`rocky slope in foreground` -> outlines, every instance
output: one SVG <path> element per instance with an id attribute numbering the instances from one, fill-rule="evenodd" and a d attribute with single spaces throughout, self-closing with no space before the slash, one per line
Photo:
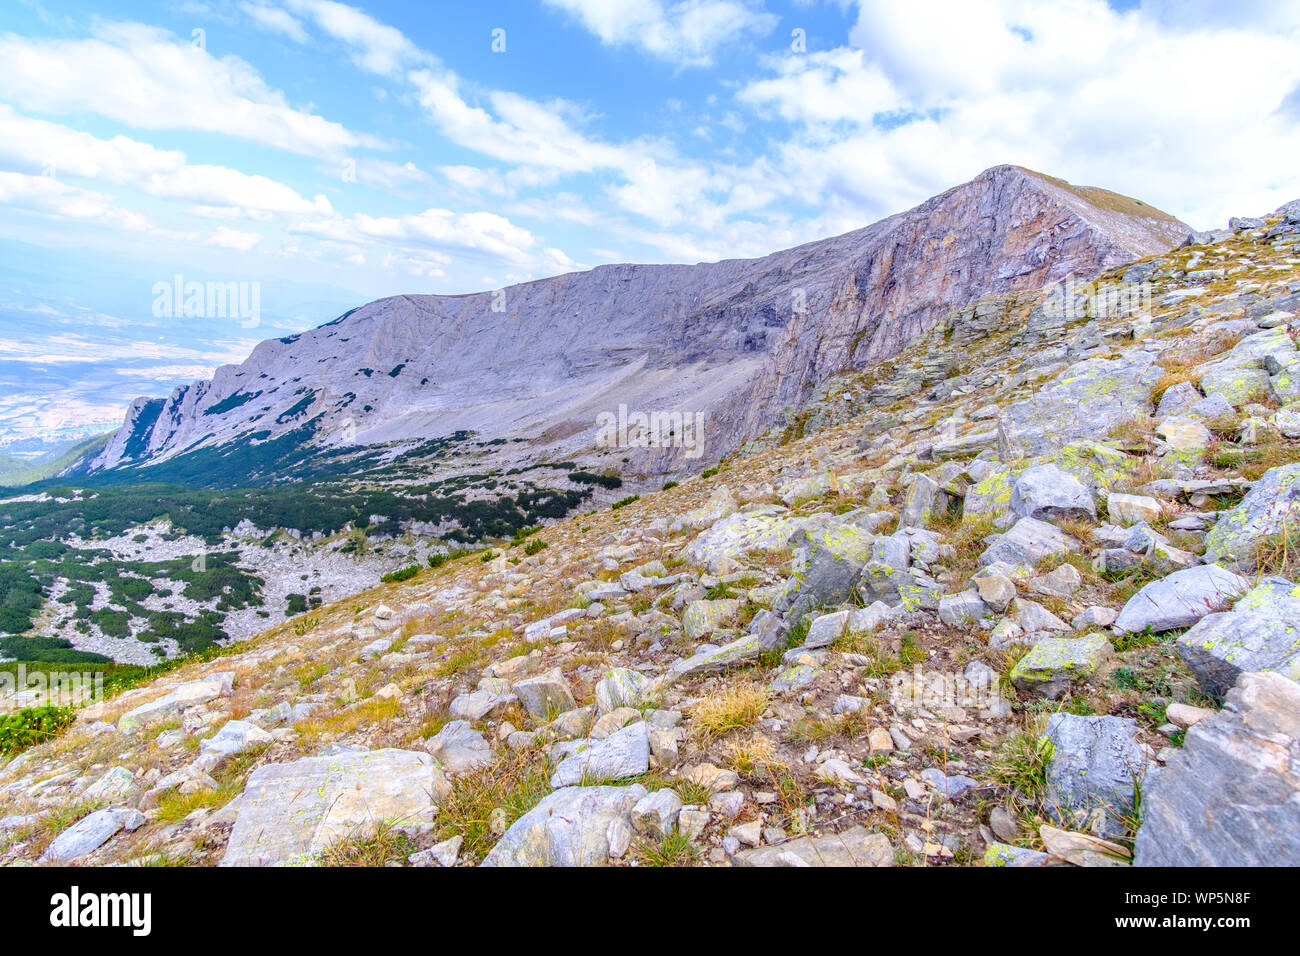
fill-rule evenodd
<path id="1" fill-rule="evenodd" d="M 83 711 L 69 732 L 0 766 L 0 861 L 374 864 L 1071 865 L 1300 864 L 1300 655 L 1293 629 L 1300 605 L 1294 532 L 1300 518 L 1300 202 L 1265 220 L 1237 222 L 1238 234 L 1143 261 L 1103 278 L 1151 283 L 1149 310 L 1123 316 L 1049 309 L 1038 295 L 1006 295 L 951 314 L 889 367 L 835 383 L 797 437 L 635 502 L 554 525 L 519 545 L 468 556 L 287 623 L 212 659 Z"/>
<path id="2" fill-rule="evenodd" d="M 1071 275 L 1084 276 L 1177 245 L 1188 227 L 1147 205 L 1103 190 L 1078 187 L 1016 167 L 1003 165 L 910 210 L 854 232 L 757 259 L 694 265 L 612 265 L 469 296 L 398 296 L 374 302 L 308 333 L 261 343 L 242 365 L 221 367 L 212 380 L 182 387 L 164 399 L 137 399 L 123 426 L 88 466 L 93 471 L 288 439 L 307 448 L 412 444 L 466 430 L 486 439 L 507 438 L 496 456 L 501 469 L 551 456 L 651 475 L 700 470 L 803 403 L 813 388 L 837 373 L 869 366 L 896 353 L 946 313 L 986 295 L 1033 289 Z M 707 431 L 704 446 L 597 451 L 598 417 L 624 406 L 635 412 L 704 414 Z"/>

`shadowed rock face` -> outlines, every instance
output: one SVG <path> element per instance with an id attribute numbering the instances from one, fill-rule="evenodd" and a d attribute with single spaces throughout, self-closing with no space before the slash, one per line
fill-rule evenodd
<path id="1" fill-rule="evenodd" d="M 428 439 L 470 429 L 484 437 L 529 438 L 502 451 L 502 462 L 558 454 L 596 463 L 597 417 L 625 405 L 632 411 L 705 413 L 701 453 L 679 446 L 608 453 L 611 460 L 631 458 L 622 470 L 649 474 L 708 464 L 776 422 L 829 376 L 888 359 L 945 314 L 978 298 L 1086 275 L 1177 245 L 1188 227 L 1147 205 L 1101 190 L 1080 188 L 1016 167 L 1002 165 L 911 210 L 860 230 L 756 259 L 688 265 L 612 265 L 469 296 L 397 296 L 367 304 L 334 322 L 297 336 L 262 342 L 242 365 L 221 367 L 212 380 L 179 388 L 166 399 L 139 399 L 91 469 L 165 460 L 190 450 L 285 433 L 314 421 L 313 441 L 327 447 L 348 438 L 362 444 Z"/>

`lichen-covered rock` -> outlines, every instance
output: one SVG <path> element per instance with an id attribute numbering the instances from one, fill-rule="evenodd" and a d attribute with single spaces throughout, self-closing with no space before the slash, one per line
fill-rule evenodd
<path id="1" fill-rule="evenodd" d="M 1053 755 L 1047 767 L 1045 805 L 1056 820 L 1068 829 L 1089 831 L 1109 840 L 1124 835 L 1124 819 L 1132 814 L 1135 806 L 1135 789 L 1144 775 L 1147 760 L 1136 740 L 1136 723 L 1133 719 L 1108 716 L 1081 716 L 1058 712 L 1049 718 L 1044 735 L 1053 745 Z"/>
<path id="2" fill-rule="evenodd" d="M 1188 728 L 1184 746 L 1160 769 L 1150 774 L 1143 789 L 1142 822 L 1135 841 L 1135 866 L 1300 866 L 1300 685 L 1274 673 L 1245 673 L 1229 694 L 1223 711 Z"/>
<path id="3" fill-rule="evenodd" d="M 980 521 L 990 521 L 995 528 L 1003 529 L 1014 523 L 1016 517 L 1011 509 L 1012 477 L 1009 469 L 991 468 L 984 476 L 969 486 L 964 497 L 962 517 L 963 524 L 970 524 Z"/>
<path id="4" fill-rule="evenodd" d="M 1057 698 L 1075 683 L 1092 678 L 1112 655 L 1111 643 L 1103 636 L 1094 634 L 1079 638 L 1042 637 L 1013 667 L 1010 677 L 1017 688 L 1037 693 L 1050 698 Z"/>
<path id="5" fill-rule="evenodd" d="M 854 585 L 871 556 L 875 535 L 853 524 L 836 521 L 815 529 L 804 529 L 791 540 L 794 547 L 806 547 L 808 554 L 807 566 L 796 578 L 795 585 L 787 595 L 790 621 L 797 621 L 809 611 L 844 602 L 852 596 Z"/>
<path id="6" fill-rule="evenodd" d="M 774 506 L 765 510 L 737 513 L 718 521 L 687 544 L 681 555 L 692 564 L 706 566 L 711 573 L 719 573 L 725 565 L 739 563 L 746 553 L 752 551 L 775 553 L 786 548 L 791 537 L 807 524 L 807 519 L 782 516 L 780 508 Z"/>
<path id="7" fill-rule="evenodd" d="M 1215 565 L 1202 565 L 1181 570 L 1146 585 L 1126 603 L 1113 625 L 1116 631 L 1126 633 L 1146 631 L 1161 632 L 1190 626 L 1208 614 L 1224 608 L 1250 588 L 1250 581 L 1241 575 Z"/>
<path id="8" fill-rule="evenodd" d="M 1267 547 L 1270 540 L 1287 529 L 1300 529 L 1300 463 L 1272 468 L 1260 478 L 1237 506 L 1222 514 L 1205 539 L 1205 558 L 1209 561 L 1238 566 L 1246 570 L 1253 570 L 1256 566 L 1260 547 Z"/>
<path id="9" fill-rule="evenodd" d="M 799 662 L 785 669 L 772 681 L 770 688 L 775 693 L 780 693 L 802 689 L 812 684 L 821 673 L 819 669 L 807 663 Z"/>
<path id="10" fill-rule="evenodd" d="M 429 754 L 393 749 L 353 751 L 300 759 L 289 763 L 263 765 L 253 771 L 238 802 L 238 813 L 221 866 L 251 866 L 307 863 L 338 840 L 366 835 L 381 824 L 397 822 L 414 826 L 432 823 L 437 805 L 451 794 L 450 784 Z"/>
<path id="11" fill-rule="evenodd" d="M 683 613 L 682 622 L 683 633 L 689 640 L 700 640 L 734 623 L 739 615 L 740 601 L 730 598 L 711 600 L 703 599 L 690 602 Z"/>
<path id="12" fill-rule="evenodd" d="M 564 787 L 550 794 L 512 824 L 480 865 L 487 867 L 509 866 L 560 867 L 608 865 L 610 857 L 610 828 L 622 824 L 631 827 L 630 812 L 646 795 L 645 787 L 636 784 L 629 786 Z"/>
<path id="13" fill-rule="evenodd" d="M 1027 849 L 1000 843 L 991 843 L 985 853 L 984 862 L 987 867 L 1033 867 L 1049 865 L 1051 858 L 1048 854 L 1039 851 Z"/>
<path id="14" fill-rule="evenodd" d="M 905 495 L 899 519 L 899 527 L 926 527 L 934 515 L 947 509 L 948 497 L 935 480 L 926 474 L 919 474 L 914 476 Z"/>
<path id="15" fill-rule="evenodd" d="M 1216 363 L 1197 367 L 1200 373 L 1200 387 L 1207 397 L 1220 397 L 1234 406 L 1265 400 L 1270 397 L 1270 377 L 1264 369 L 1233 363 Z"/>
<path id="16" fill-rule="evenodd" d="M 911 541 L 905 532 L 900 531 L 888 536 L 878 538 L 873 542 L 868 561 L 862 572 L 858 587 L 867 603 L 882 602 L 888 605 L 896 605 L 900 599 L 900 588 L 910 583 L 910 577 L 907 572 L 911 565 Z"/>
<path id="17" fill-rule="evenodd" d="M 1292 680 L 1300 681 L 1300 586 L 1284 578 L 1270 577 L 1240 597 L 1230 611 L 1207 615 L 1178 639 L 1177 652 L 1196 676 L 1199 684 L 1210 694 L 1221 696 L 1234 685 L 1243 671 L 1274 671 Z"/>
<path id="18" fill-rule="evenodd" d="M 1073 441 L 1104 435 L 1123 422 L 1151 412 L 1150 394 L 1163 373 L 1148 353 L 1134 352 L 1117 359 L 1092 358 L 1070 365 L 1052 382 L 1027 399 L 1012 404 L 1003 409 L 998 420 L 1000 455 L 1005 460 L 1032 457 L 1049 453 Z"/>

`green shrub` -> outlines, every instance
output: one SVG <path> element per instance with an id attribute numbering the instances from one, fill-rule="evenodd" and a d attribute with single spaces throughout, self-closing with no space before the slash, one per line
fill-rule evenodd
<path id="1" fill-rule="evenodd" d="M 15 754 L 57 736 L 71 724 L 75 718 L 71 708 L 63 708 L 46 706 L 37 708 L 25 708 L 13 714 L 0 715 L 0 753 Z"/>
<path id="2" fill-rule="evenodd" d="M 614 503 L 611 507 L 612 510 L 617 510 L 631 504 L 639 499 L 639 495 L 631 495 L 620 500 Z"/>
<path id="3" fill-rule="evenodd" d="M 419 572 L 419 566 L 414 564 L 388 573 L 381 576 L 381 582 L 386 583 L 390 583 L 406 581 L 413 577 Z"/>
<path id="4" fill-rule="evenodd" d="M 527 542 L 524 548 L 524 553 L 529 556 L 535 555 L 547 547 L 547 542 L 538 539 L 534 539 Z"/>

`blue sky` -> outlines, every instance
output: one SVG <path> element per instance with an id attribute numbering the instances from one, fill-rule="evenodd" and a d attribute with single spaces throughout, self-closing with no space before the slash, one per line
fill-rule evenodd
<path id="1" fill-rule="evenodd" d="M 257 339 L 317 324 L 366 299 L 402 292 L 467 292 L 615 261 L 696 261 L 759 254 L 863 226 L 1006 161 L 1135 195 L 1204 228 L 1300 197 L 1300 4 L 1286 3 L 921 0 L 556 0 L 478 4 L 262 0 L 96 3 L 8 0 L 0 18 L 0 348 L 0 443 L 7 436 L 114 422 L 132 394 L 159 393 L 245 355 Z M 180 273 L 188 279 L 260 282 L 261 324 L 160 319 L 151 313 L 153 283 Z"/>

